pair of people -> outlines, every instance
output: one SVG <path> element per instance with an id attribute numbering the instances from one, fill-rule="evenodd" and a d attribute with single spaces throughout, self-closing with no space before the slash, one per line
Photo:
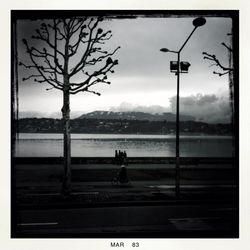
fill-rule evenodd
<path id="1" fill-rule="evenodd" d="M 117 165 L 121 165 L 126 163 L 127 154 L 126 151 L 122 151 L 118 150 L 120 151 L 115 150 L 115 162 Z"/>

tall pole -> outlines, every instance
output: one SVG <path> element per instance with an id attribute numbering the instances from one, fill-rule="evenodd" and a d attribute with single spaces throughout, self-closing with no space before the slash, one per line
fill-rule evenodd
<path id="1" fill-rule="evenodd" d="M 179 108 L 179 94 L 180 76 L 180 50 L 177 55 L 178 55 L 178 59 L 177 78 L 177 90 L 176 107 L 176 175 L 175 173 L 176 181 L 175 179 L 176 185 L 175 189 L 176 195 L 176 197 L 179 198 L 180 192 L 180 170 L 179 145 Z"/>
<path id="2" fill-rule="evenodd" d="M 178 65 L 176 74 L 177 76 L 177 89 L 176 108 L 176 154 L 175 183 L 176 198 L 179 198 L 180 194 L 180 162 L 179 143 L 179 127 L 180 129 L 179 122 L 179 102 L 180 74 L 180 54 L 184 47 L 187 43 L 197 28 L 204 25 L 206 23 L 206 19 L 202 17 L 200 17 L 193 20 L 193 22 L 194 28 L 183 44 L 179 50 L 180 51 L 175 51 L 164 48 L 160 49 L 160 51 L 165 52 L 177 53 L 177 61 Z"/>

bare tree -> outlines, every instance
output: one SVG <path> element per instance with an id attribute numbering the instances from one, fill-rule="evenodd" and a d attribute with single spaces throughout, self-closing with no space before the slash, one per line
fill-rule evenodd
<path id="1" fill-rule="evenodd" d="M 219 68 L 220 69 L 219 73 L 218 71 L 213 71 L 213 74 L 216 74 L 220 76 L 228 75 L 229 83 L 229 98 L 231 110 L 231 118 L 232 130 L 234 130 L 235 126 L 235 118 L 234 111 L 235 113 L 234 102 L 234 76 L 233 57 L 233 50 L 232 37 L 231 40 L 230 45 L 227 45 L 223 42 L 220 44 L 225 47 L 228 53 L 228 55 L 229 61 L 228 66 L 224 66 L 219 59 L 215 55 L 205 52 L 203 52 L 204 57 L 203 58 L 212 62 L 211 66 L 215 66 Z M 235 136 L 233 132 L 232 141 L 232 154 L 234 157 L 235 153 Z M 232 36 L 232 33 L 228 33 L 227 36 Z"/>
<path id="2" fill-rule="evenodd" d="M 234 93 L 233 74 L 234 69 L 233 66 L 233 55 L 232 42 L 232 38 L 231 40 L 231 44 L 229 45 L 228 45 L 223 42 L 220 44 L 225 47 L 228 53 L 228 55 L 229 61 L 228 66 L 223 65 L 216 55 L 205 52 L 201 53 L 205 56 L 203 58 L 212 62 L 213 63 L 209 66 L 215 66 L 220 70 L 218 71 L 213 71 L 213 74 L 216 74 L 221 77 L 221 76 L 228 75 L 229 79 L 230 103 L 232 114 L 232 123 L 234 123 L 234 117 L 233 119 L 234 113 Z M 231 36 L 232 36 L 231 32 L 226 35 Z"/>
<path id="3" fill-rule="evenodd" d="M 36 82 L 41 83 L 46 83 L 51 86 L 45 90 L 56 89 L 63 92 L 63 100 L 62 115 L 64 127 L 64 177 L 62 189 L 64 195 L 70 194 L 71 186 L 71 150 L 70 127 L 70 95 L 74 95 L 81 92 L 88 92 L 101 96 L 99 93 L 90 88 L 98 83 L 110 84 L 107 77 L 107 73 L 114 73 L 113 67 L 118 64 L 118 60 L 114 60 L 111 58 L 120 47 L 118 47 L 111 52 L 106 51 L 102 46 L 113 36 L 111 31 L 104 31 L 99 27 L 99 23 L 104 20 L 102 18 L 82 17 L 84 18 L 74 17 L 75 18 L 47 20 L 48 21 L 40 23 L 40 28 L 36 30 L 36 34 L 32 36 L 30 41 L 23 39 L 30 61 L 28 65 L 24 63 L 19 64 L 32 71 L 30 76 L 23 78 L 23 81 L 32 79 Z M 34 46 L 31 45 L 31 40 L 36 42 Z"/>
<path id="4" fill-rule="evenodd" d="M 233 68 L 230 62 L 228 66 L 223 66 L 219 59 L 215 55 L 205 52 L 203 52 L 204 57 L 203 57 L 204 59 L 212 61 L 213 64 L 209 65 L 212 66 L 216 66 L 221 70 L 222 70 L 221 72 L 215 71 L 213 71 L 213 74 L 219 74 L 217 75 L 222 76 L 228 74 L 232 71 L 233 71 Z M 225 47 L 227 50 L 229 54 L 229 61 L 232 56 L 230 55 L 233 51 L 231 47 L 227 45 L 223 42 L 220 44 Z M 230 35 L 232 34 L 227 34 Z"/>

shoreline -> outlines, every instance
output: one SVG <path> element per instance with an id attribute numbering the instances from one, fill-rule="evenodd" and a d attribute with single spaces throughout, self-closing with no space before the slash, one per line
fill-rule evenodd
<path id="1" fill-rule="evenodd" d="M 193 165 L 206 164 L 233 164 L 234 160 L 234 157 L 180 157 L 180 163 L 184 165 L 195 164 Z M 12 157 L 12 164 L 63 164 L 63 157 Z M 128 165 L 131 164 L 175 164 L 176 157 L 127 157 L 127 161 Z M 72 164 L 114 164 L 115 157 L 71 157 Z"/>

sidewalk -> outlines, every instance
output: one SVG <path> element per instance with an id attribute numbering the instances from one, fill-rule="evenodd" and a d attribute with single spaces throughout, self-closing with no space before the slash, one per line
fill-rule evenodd
<path id="1" fill-rule="evenodd" d="M 179 198 L 175 198 L 175 185 L 159 185 L 159 183 L 147 182 L 134 182 L 127 186 L 113 186 L 107 182 L 94 183 L 73 183 L 71 194 L 67 197 L 62 197 L 61 192 L 60 185 L 50 185 L 26 187 L 18 188 L 17 191 L 17 206 L 33 207 L 68 206 L 94 206 L 131 205 L 144 205 L 147 203 L 163 204 L 172 203 L 188 203 L 221 202 L 230 201 L 237 192 L 237 188 L 233 185 L 228 184 L 222 185 L 181 185 Z"/>
<path id="2" fill-rule="evenodd" d="M 173 165 L 159 164 L 149 164 L 145 165 L 139 164 L 129 165 L 127 169 L 130 180 L 129 185 L 112 185 L 111 181 L 117 174 L 118 166 L 106 164 L 90 165 L 72 165 L 72 183 L 70 196 L 64 198 L 61 194 L 62 170 L 62 165 L 31 165 L 16 165 L 16 181 L 15 185 L 16 197 L 16 206 L 31 206 L 35 207 L 52 206 L 109 206 L 123 204 L 167 203 L 200 202 L 225 202 L 226 199 L 230 201 L 236 196 L 237 188 L 233 179 L 231 167 L 226 165 L 220 165 L 216 166 L 207 164 L 203 166 L 182 166 L 181 172 L 180 193 L 180 197 L 176 198 L 175 187 L 175 170 Z"/>

